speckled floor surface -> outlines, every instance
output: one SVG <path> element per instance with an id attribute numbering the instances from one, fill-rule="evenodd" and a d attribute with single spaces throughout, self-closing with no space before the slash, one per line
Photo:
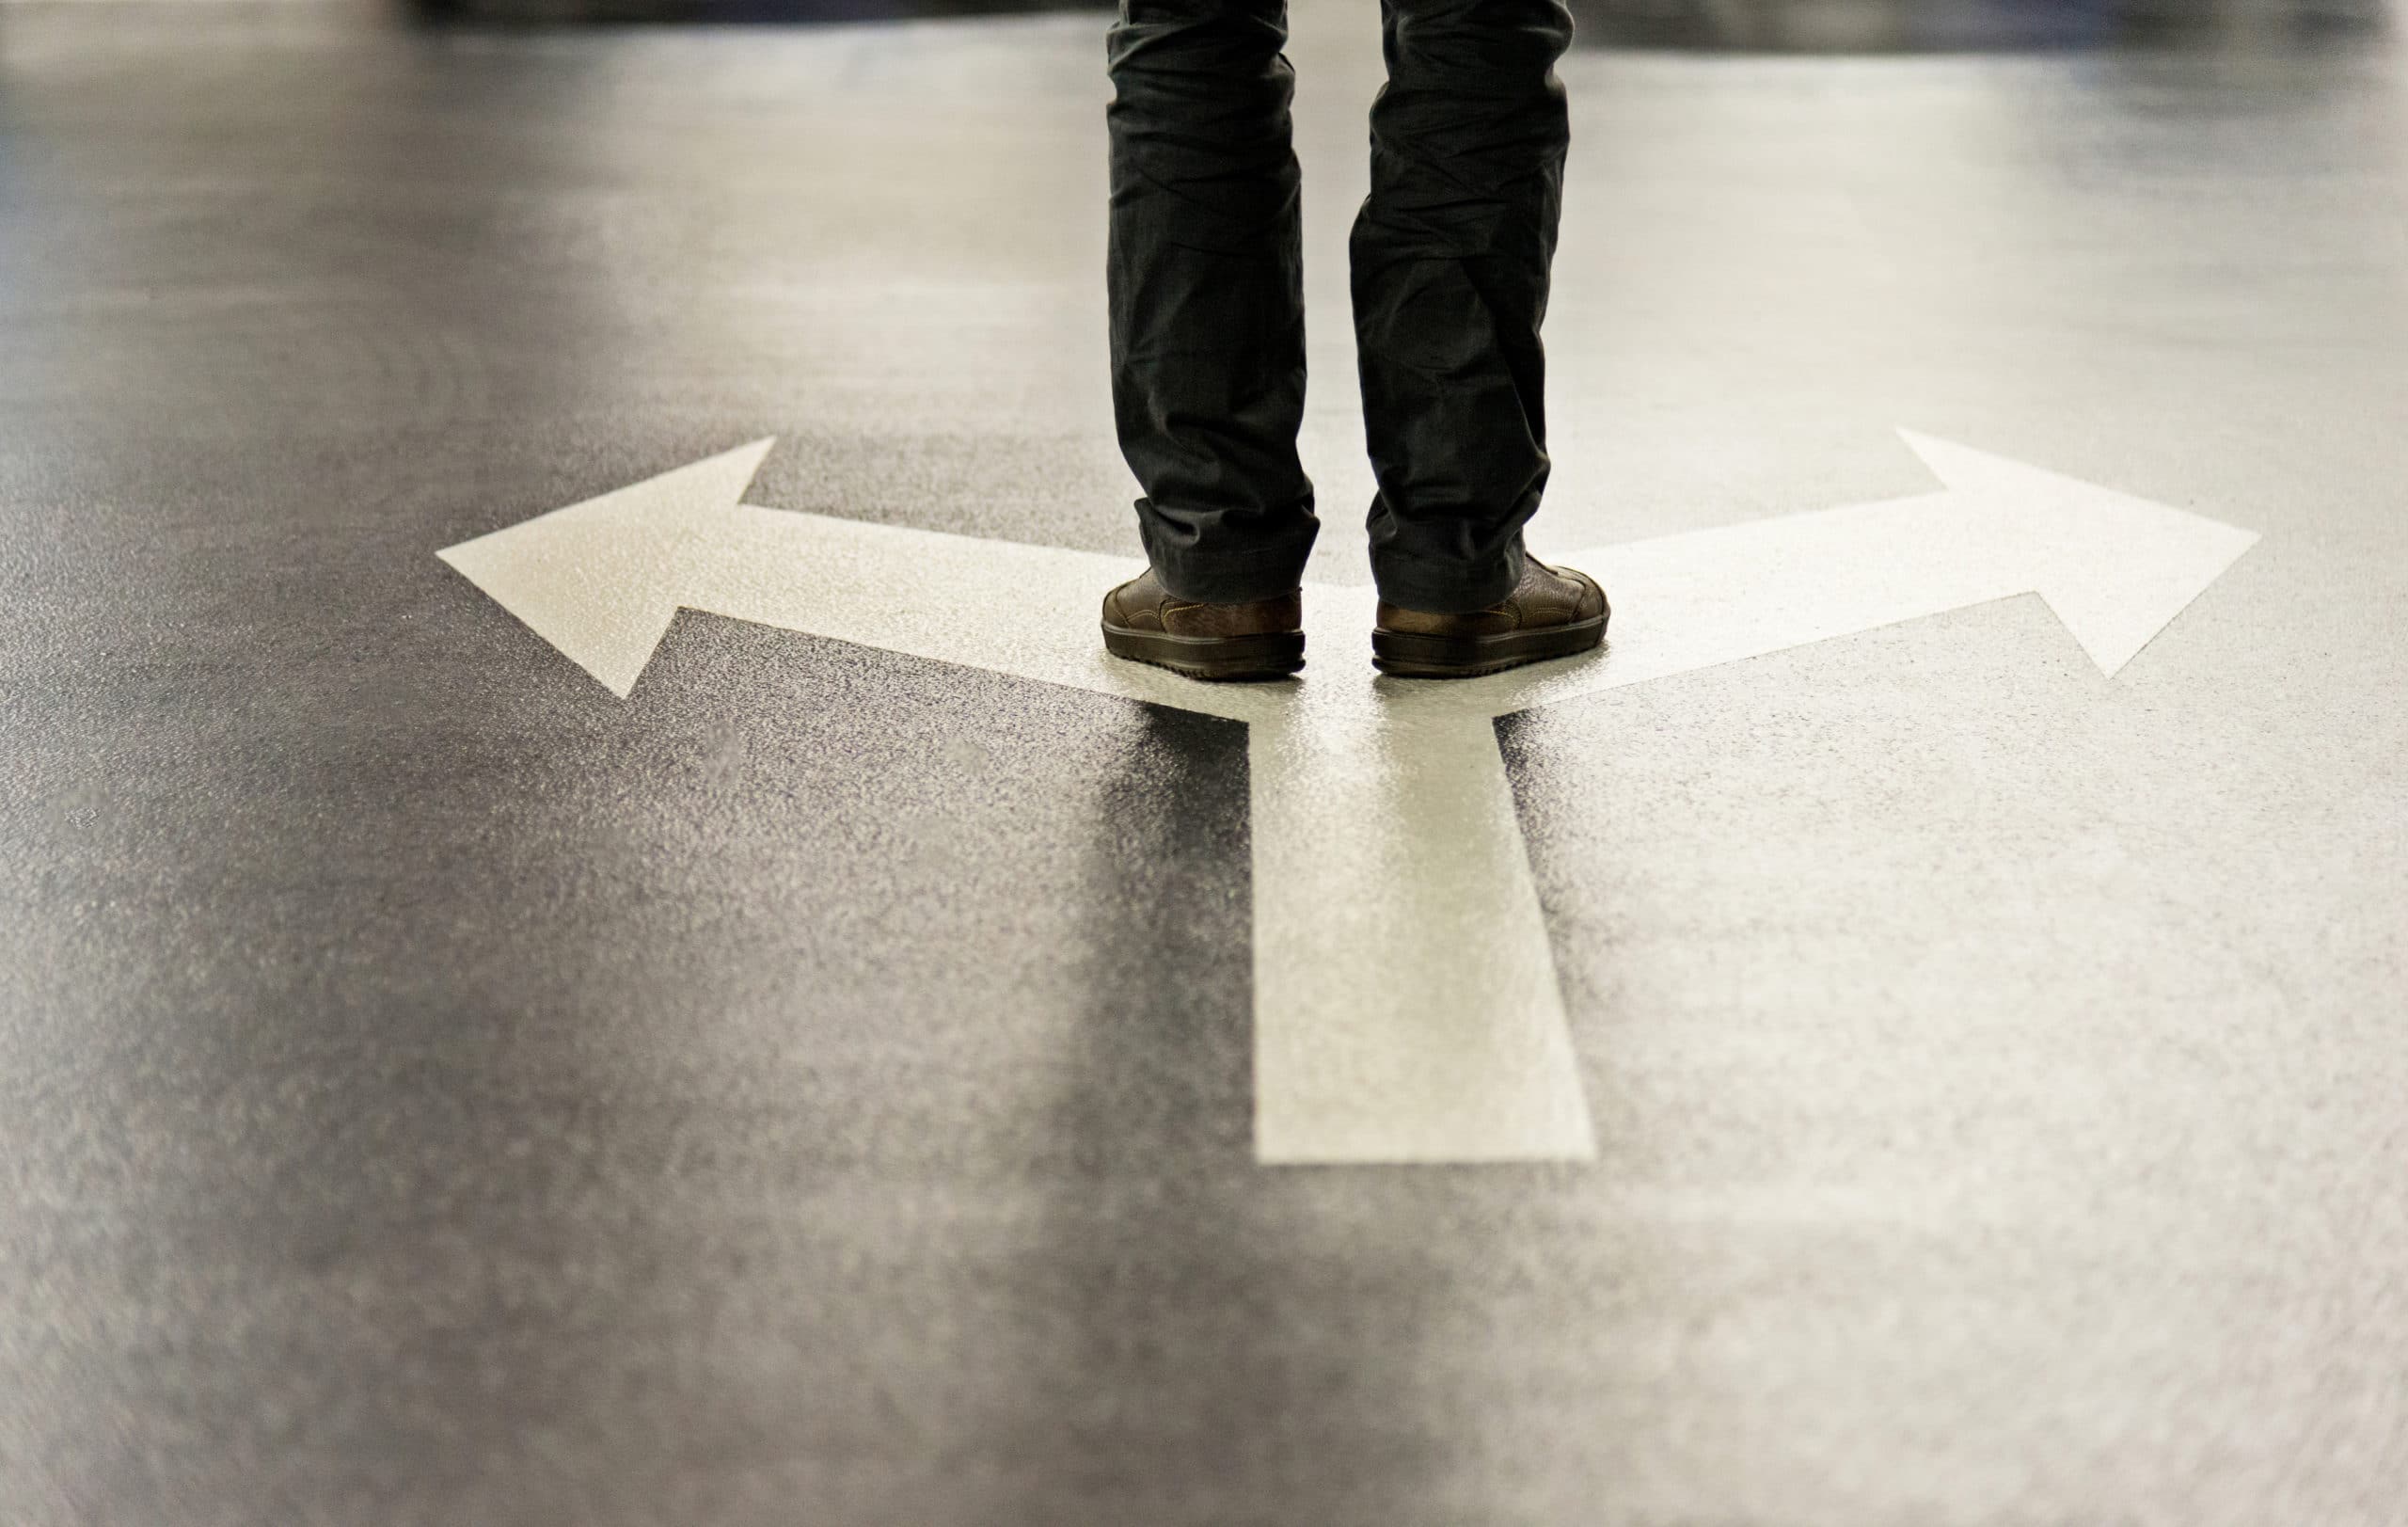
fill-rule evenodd
<path id="1" fill-rule="evenodd" d="M 754 503 L 1121 554 L 1136 546 L 1103 392 L 1101 39 L 1092 16 L 832 31 L 436 36 L 296 12 L 124 26 L 25 10 L 0 34 L 0 1518 L 31 1527 L 702 1523 L 1687 1527 L 2391 1527 L 2408 1518 L 2408 59 L 2389 46 L 2195 55 L 1850 60 L 1575 54 L 1575 152 L 1550 338 L 1558 469 L 1540 550 L 1747 522 L 1926 488 L 1894 425 L 1933 432 L 2261 532 L 2264 538 L 2112 679 L 2037 598 L 2008 599 L 1545 708 L 1498 724 L 1598 1139 L 1593 1165 L 1265 1169 L 1249 1150 L 1250 893 L 1244 725 L 689 612 L 622 703 L 436 560 L 437 549 L 772 433 Z M 1330 520 L 1316 578 L 1359 583 L 1360 463 L 1340 264 L 1376 59 L 1365 4 L 1299 17 L 1316 385 L 1306 451 Z"/>

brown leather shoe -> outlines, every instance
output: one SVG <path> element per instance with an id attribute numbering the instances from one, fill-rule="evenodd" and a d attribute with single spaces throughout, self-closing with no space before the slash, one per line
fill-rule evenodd
<path id="1" fill-rule="evenodd" d="M 1413 677 L 1469 677 L 1590 650 L 1602 644 L 1610 611 L 1603 589 L 1594 580 L 1571 568 L 1555 568 L 1527 555 L 1521 580 L 1505 599 L 1481 611 L 1464 613 L 1422 613 L 1383 601 L 1377 605 L 1373 641 L 1375 667 L 1389 675 Z"/>
<path id="2" fill-rule="evenodd" d="M 1288 676 L 1305 666 L 1305 637 L 1301 628 L 1300 592 L 1252 603 L 1214 604 L 1180 599 L 1164 589 L 1150 567 L 1145 574 L 1112 590 L 1103 599 L 1101 627 L 1107 650 L 1117 657 L 1166 668 L 1194 678 L 1217 681 L 1260 680 Z"/>

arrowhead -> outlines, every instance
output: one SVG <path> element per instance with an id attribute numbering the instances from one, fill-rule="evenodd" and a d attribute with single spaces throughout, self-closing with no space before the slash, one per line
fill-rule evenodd
<path id="1" fill-rule="evenodd" d="M 693 531 L 709 516 L 733 510 L 775 440 L 772 437 L 443 549 L 439 557 L 623 699 L 627 696 L 679 608 L 684 565 Z"/>
<path id="2" fill-rule="evenodd" d="M 1957 444 L 1901 429 L 1906 442 L 2000 543 L 1997 553 L 2035 566 L 2036 588 L 2104 674 L 2115 675 L 2259 538 L 2258 533 Z"/>

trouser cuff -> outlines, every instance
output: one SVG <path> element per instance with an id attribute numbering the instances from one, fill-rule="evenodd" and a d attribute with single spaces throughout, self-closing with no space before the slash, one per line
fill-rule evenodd
<path id="1" fill-rule="evenodd" d="M 1251 603 L 1292 593 L 1299 588 L 1313 538 L 1308 533 L 1298 545 L 1235 554 L 1200 552 L 1164 547 L 1153 534 L 1141 534 L 1151 565 L 1162 587 L 1179 598 L 1216 604 Z"/>
<path id="2" fill-rule="evenodd" d="M 1445 563 L 1389 554 L 1373 556 L 1374 578 L 1381 600 L 1410 610 L 1431 613 L 1468 613 L 1500 603 L 1520 581 L 1524 568 L 1525 550 L 1518 541 L 1509 544 L 1496 559 L 1482 564 Z"/>

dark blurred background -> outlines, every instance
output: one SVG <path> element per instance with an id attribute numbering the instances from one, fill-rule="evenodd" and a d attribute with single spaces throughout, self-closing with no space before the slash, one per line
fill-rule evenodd
<path id="1" fill-rule="evenodd" d="M 1877 53 L 2310 42 L 2358 40 L 2384 29 L 2391 0 L 1572 0 L 1582 45 L 1801 53 Z M 1045 4 L 1038 0 L 418 0 L 420 12 L 433 18 L 515 24 L 724 22 L 832 23 L 1042 11 L 1110 10 L 1110 6 Z"/>

